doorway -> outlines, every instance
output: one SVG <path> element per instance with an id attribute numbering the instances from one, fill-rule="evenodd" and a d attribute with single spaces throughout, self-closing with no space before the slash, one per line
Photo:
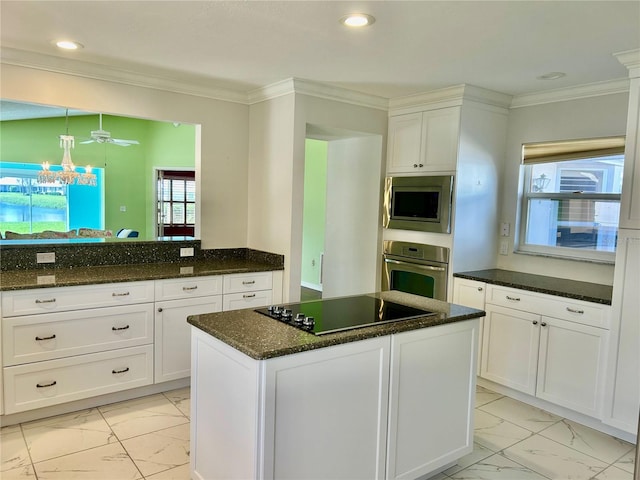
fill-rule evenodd
<path id="1" fill-rule="evenodd" d="M 195 237 L 196 203 L 195 170 L 164 170 L 158 169 L 157 174 L 157 238 L 168 237 Z"/>
<path id="2" fill-rule="evenodd" d="M 382 150 L 382 136 L 308 125 L 305 146 L 305 154 L 301 299 L 326 298 L 375 292 L 379 283 L 380 205 Z"/>

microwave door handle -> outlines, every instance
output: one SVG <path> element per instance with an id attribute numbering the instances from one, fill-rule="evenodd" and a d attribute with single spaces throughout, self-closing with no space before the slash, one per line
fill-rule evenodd
<path id="1" fill-rule="evenodd" d="M 444 272 L 447 270 L 443 267 L 432 266 L 419 264 L 405 262 L 389 259 L 384 259 L 385 263 L 390 263 L 400 265 L 405 265 L 414 268 L 426 270 L 431 271 Z"/>

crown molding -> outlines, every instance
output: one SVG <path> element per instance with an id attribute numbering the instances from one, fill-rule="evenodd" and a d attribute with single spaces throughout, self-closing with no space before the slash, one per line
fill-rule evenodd
<path id="1" fill-rule="evenodd" d="M 4 47 L 0 47 L 0 63 L 99 80 L 184 94 L 249 105 L 291 93 L 298 93 L 387 111 L 389 101 L 385 98 L 366 94 L 343 88 L 327 85 L 307 80 L 290 78 L 247 92 L 243 92 L 212 86 L 210 79 L 195 77 L 184 80 L 172 78 L 170 72 L 155 71 L 147 73 L 142 73 L 122 68 L 109 67 L 99 64 Z"/>
<path id="2" fill-rule="evenodd" d="M 518 108 L 558 102 L 575 100 L 600 96 L 623 93 L 629 92 L 629 79 L 618 79 L 608 81 L 595 83 L 572 87 L 550 90 L 545 92 L 526 94 L 513 97 L 510 108 Z"/>
<path id="3" fill-rule="evenodd" d="M 612 54 L 617 58 L 617 60 L 621 63 L 629 70 L 629 76 L 633 78 L 640 77 L 640 48 L 635 50 L 631 50 Z"/>
<path id="4" fill-rule="evenodd" d="M 54 56 L 5 47 L 0 47 L 0 63 L 58 73 L 134 86 L 163 90 L 190 95 L 247 104 L 246 93 L 211 86 L 208 79 L 193 78 L 188 81 L 175 79 L 163 72 L 141 73 L 121 68 L 109 67 L 99 64 Z"/>

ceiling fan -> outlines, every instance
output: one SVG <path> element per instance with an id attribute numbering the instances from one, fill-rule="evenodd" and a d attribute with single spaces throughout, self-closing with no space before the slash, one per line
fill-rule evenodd
<path id="1" fill-rule="evenodd" d="M 109 143 L 121 146 L 128 146 L 140 143 L 136 140 L 128 140 L 122 139 L 112 138 L 110 132 L 103 130 L 102 125 L 102 114 L 99 114 L 99 129 L 91 132 L 91 138 L 87 140 L 80 142 L 81 144 L 96 143 Z"/>

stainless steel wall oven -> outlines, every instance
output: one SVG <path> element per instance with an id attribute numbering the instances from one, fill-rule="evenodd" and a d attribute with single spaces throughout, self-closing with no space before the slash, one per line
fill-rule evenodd
<path id="1" fill-rule="evenodd" d="M 445 301 L 447 300 L 447 292 L 449 253 L 449 248 L 399 241 L 384 241 L 383 247 L 382 290 L 396 290 Z"/>

